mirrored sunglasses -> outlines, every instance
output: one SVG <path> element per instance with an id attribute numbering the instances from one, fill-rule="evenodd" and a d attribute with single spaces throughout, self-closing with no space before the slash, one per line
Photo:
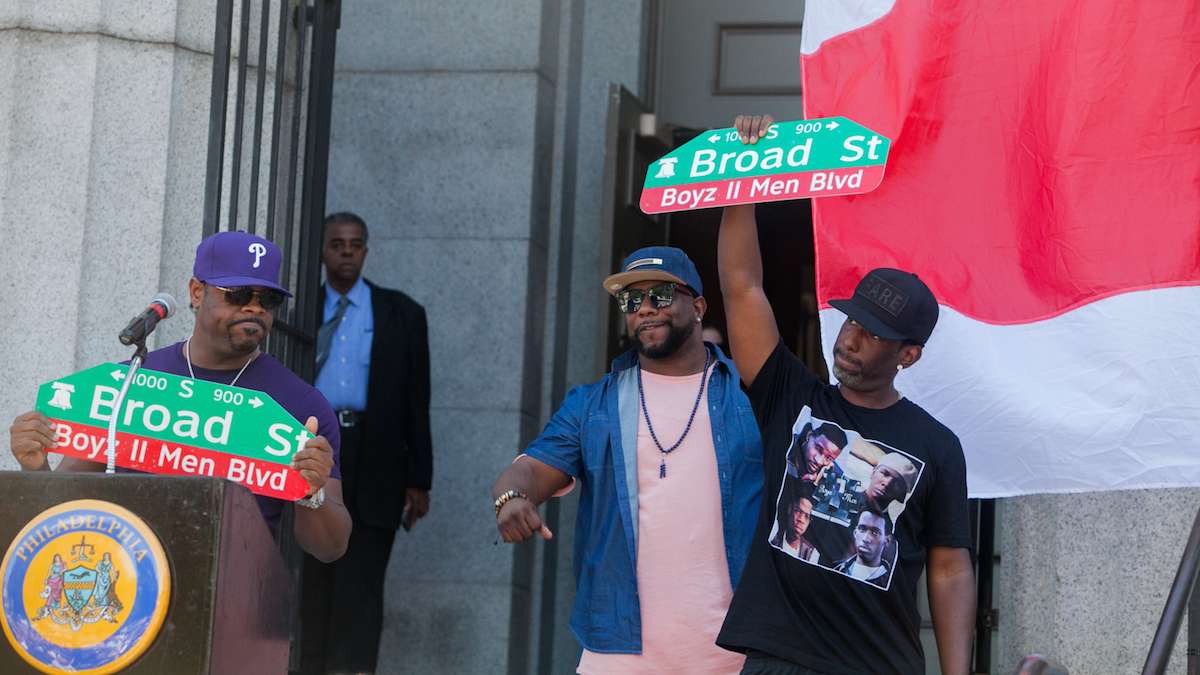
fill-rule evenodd
<path id="1" fill-rule="evenodd" d="M 676 291 L 680 292 L 686 295 L 693 295 L 683 286 L 673 282 L 667 282 L 645 289 L 623 289 L 615 295 L 620 310 L 627 314 L 637 312 L 640 308 L 645 298 L 649 298 L 652 306 L 659 310 L 673 304 Z"/>

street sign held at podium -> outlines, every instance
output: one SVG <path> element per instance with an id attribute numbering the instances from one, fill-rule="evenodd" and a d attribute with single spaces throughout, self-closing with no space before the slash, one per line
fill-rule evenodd
<path id="1" fill-rule="evenodd" d="M 306 480 L 289 466 L 292 457 L 312 436 L 304 426 L 266 393 L 145 369 L 137 370 L 117 420 L 116 465 L 149 473 L 216 476 L 238 482 L 257 494 L 293 501 L 305 497 L 310 488 Z M 107 430 L 127 367 L 114 363 L 98 365 L 39 386 L 36 409 L 51 418 L 56 444 L 50 451 L 103 464 L 106 458 Z"/>

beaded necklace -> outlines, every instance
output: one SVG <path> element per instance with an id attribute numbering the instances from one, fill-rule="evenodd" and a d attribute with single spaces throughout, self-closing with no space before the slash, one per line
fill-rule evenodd
<path id="1" fill-rule="evenodd" d="M 659 474 L 660 479 L 666 478 L 666 467 L 665 462 L 666 456 L 680 446 L 688 434 L 692 425 L 702 399 L 707 377 L 707 370 L 710 364 L 710 354 L 706 346 L 705 348 L 706 356 L 704 366 L 701 372 L 701 381 L 696 400 L 684 430 L 678 441 L 669 448 L 664 449 L 655 432 L 650 419 L 645 400 L 640 363 L 637 367 L 639 402 L 651 437 L 661 454 L 661 460 Z"/>

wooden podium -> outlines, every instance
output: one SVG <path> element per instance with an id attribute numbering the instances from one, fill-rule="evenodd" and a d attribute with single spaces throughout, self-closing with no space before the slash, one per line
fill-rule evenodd
<path id="1" fill-rule="evenodd" d="M 13 634 L 23 634 L 36 644 L 46 636 L 63 635 L 72 640 L 72 624 L 62 616 L 88 614 L 88 625 L 75 624 L 74 631 L 89 642 L 88 631 L 118 631 L 110 641 L 132 634 L 118 622 L 154 606 L 154 595 L 138 583 L 107 572 L 116 561 L 109 559 L 109 567 L 100 567 L 102 556 L 88 547 L 90 543 L 119 541 L 134 545 L 133 561 L 142 555 L 133 534 L 126 534 L 116 519 L 65 518 L 22 533 L 23 529 L 47 510 L 74 500 L 98 500 L 120 506 L 141 520 L 161 543 L 169 571 L 169 597 L 157 636 L 120 672 L 190 674 L 287 673 L 294 584 L 251 492 L 234 483 L 213 478 L 33 472 L 0 472 L 0 550 L 10 551 L 4 561 L 6 578 L 13 577 L 12 586 L 3 582 L 5 625 L 9 639 L 0 640 L 0 673 L 38 673 L 10 643 Z M 66 550 L 63 542 L 39 555 L 37 547 L 77 523 L 81 529 L 71 541 L 80 540 L 80 563 L 54 551 Z M 95 582 L 97 568 L 105 571 L 103 579 L 116 578 L 111 584 Z M 121 599 L 108 604 L 91 596 L 99 593 Z M 33 590 L 15 594 L 18 582 Z M 17 573 L 27 575 L 27 582 L 15 578 Z M 62 609 L 39 609 L 44 603 Z M 23 604 L 13 602 L 21 594 Z"/>

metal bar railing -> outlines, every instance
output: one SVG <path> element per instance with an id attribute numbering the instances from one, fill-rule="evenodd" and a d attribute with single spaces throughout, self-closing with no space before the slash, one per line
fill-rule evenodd
<path id="1" fill-rule="evenodd" d="M 301 261 L 318 260 L 322 239 L 321 227 L 325 210 L 331 125 L 333 84 L 337 31 L 340 20 L 340 3 L 336 0 L 316 0 L 314 7 L 308 107 L 305 159 L 307 168 L 303 177 L 304 182 L 298 252 Z M 296 285 L 297 301 L 296 324 L 301 328 L 311 327 L 314 333 L 319 323 L 317 298 L 321 271 L 317 265 L 299 265 Z M 299 350 L 291 366 L 294 372 L 310 382 L 315 378 L 312 343 L 295 345 Z"/>
<path id="2" fill-rule="evenodd" d="M 291 114 L 291 122 L 289 150 L 289 163 L 286 184 L 283 194 L 287 196 L 285 216 L 283 223 L 280 241 L 276 241 L 284 253 L 282 269 L 285 287 L 292 288 L 292 252 L 291 235 L 296 225 L 295 217 L 296 209 L 296 176 L 299 169 L 299 160 L 301 148 L 301 126 L 305 72 L 304 64 L 307 45 L 306 39 L 309 23 L 307 16 L 307 6 L 303 4 L 295 8 L 293 17 L 297 31 L 297 46 Z"/>
<path id="3" fill-rule="evenodd" d="M 293 274 L 293 237 L 298 225 L 296 218 L 297 186 L 297 177 L 303 145 L 302 126 L 301 122 L 304 118 L 303 93 L 308 90 L 306 79 L 305 57 L 309 49 L 307 39 L 310 24 L 308 6 L 302 2 L 291 13 L 297 33 L 297 50 L 294 68 L 294 86 L 291 111 L 291 128 L 289 134 L 289 168 L 283 194 L 287 196 L 285 214 L 277 243 L 284 253 L 283 268 L 284 285 L 295 290 Z M 290 367 L 297 357 L 294 342 L 288 339 L 281 351 L 275 356 Z M 290 303 L 286 320 L 294 324 L 300 321 L 296 302 Z M 302 259 L 298 264 L 305 264 Z"/>
<path id="4" fill-rule="evenodd" d="M 1160 620 L 1151 645 L 1142 673 L 1146 675 L 1159 675 L 1165 672 L 1186 610 L 1193 593 L 1200 567 L 1200 511 L 1198 511 Z"/>
<path id="5" fill-rule="evenodd" d="M 1187 658 L 1187 675 L 1200 675 L 1200 594 L 1193 590 L 1188 608 L 1188 633 L 1186 654 Z"/>
<path id="6" fill-rule="evenodd" d="M 264 237 L 274 242 L 276 217 L 276 196 L 279 190 L 278 175 L 281 153 L 280 147 L 284 98 L 284 85 L 286 81 L 286 63 L 289 9 L 288 0 L 280 0 L 277 52 L 275 64 L 274 96 L 271 137 L 271 156 L 268 181 L 267 225 Z"/>
<path id="7" fill-rule="evenodd" d="M 223 168 L 230 61 L 231 33 L 233 13 L 233 0 L 218 0 L 214 38 L 212 79 L 205 195 L 202 229 L 204 237 L 214 233 L 219 229 L 220 217 L 219 211 L 222 192 Z"/>
<path id="8" fill-rule="evenodd" d="M 974 673 L 991 673 L 992 635 L 995 626 L 996 613 L 994 609 L 993 587 L 995 564 L 995 517 L 996 501 L 992 499 L 977 500 L 979 510 L 977 534 L 977 606 L 974 664 Z"/>
<path id="9" fill-rule="evenodd" d="M 241 171 L 245 113 L 246 107 L 245 95 L 248 64 L 249 31 L 251 18 L 251 0 L 242 0 L 242 11 L 239 30 L 238 59 L 235 118 L 231 169 L 229 229 L 238 229 L 238 217 L 241 182 Z"/>
<path id="10" fill-rule="evenodd" d="M 262 0 L 260 11 L 259 52 L 256 70 L 257 76 L 256 82 L 255 113 L 252 152 L 247 231 L 258 233 L 257 228 L 260 165 L 261 165 L 265 88 L 269 72 L 267 65 L 268 44 L 270 36 L 270 0 Z"/>

